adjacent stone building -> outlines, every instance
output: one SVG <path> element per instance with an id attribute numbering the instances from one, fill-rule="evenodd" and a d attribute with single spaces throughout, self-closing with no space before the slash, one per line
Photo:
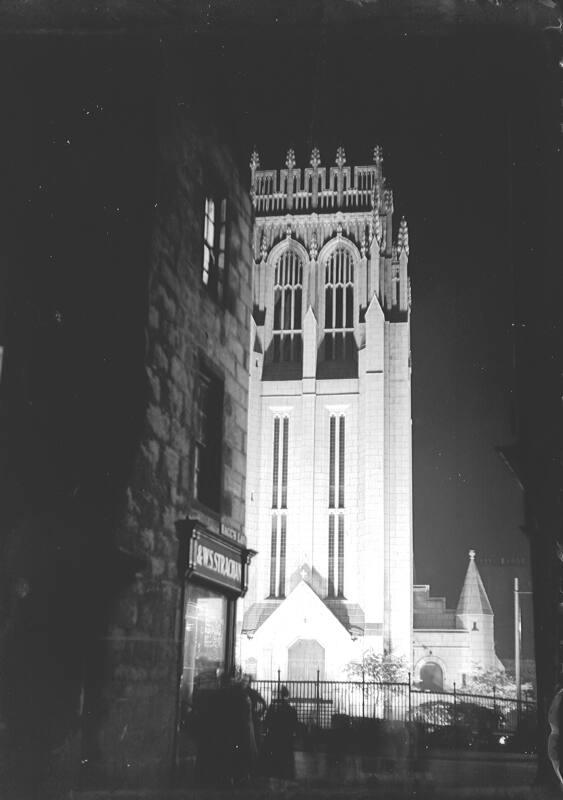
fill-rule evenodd
<path id="1" fill-rule="evenodd" d="M 430 587 L 426 585 L 414 585 L 413 648 L 413 679 L 425 688 L 443 689 L 462 688 L 475 672 L 505 670 L 503 665 L 496 655 L 494 635 L 494 614 L 475 560 L 475 552 L 470 550 L 468 568 L 456 609 L 447 609 L 445 598 L 430 596 Z"/>
<path id="2" fill-rule="evenodd" d="M 410 657 L 412 622 L 412 509 L 411 406 L 409 242 L 406 220 L 393 229 L 394 197 L 384 178 L 382 149 L 376 146 L 371 165 L 348 167 L 343 147 L 338 149 L 334 165 L 323 167 L 318 149 L 312 151 L 309 167 L 299 168 L 291 149 L 282 170 L 261 170 L 256 153 L 252 159 L 252 192 L 256 218 L 254 230 L 253 326 L 251 343 L 247 493 L 247 533 L 249 546 L 258 551 L 244 607 L 240 645 L 241 666 L 259 677 L 308 678 L 341 678 L 344 665 L 367 647 Z"/>
<path id="3" fill-rule="evenodd" d="M 160 190 L 152 240 L 148 303 L 146 367 L 149 391 L 144 428 L 133 474 L 127 490 L 127 507 L 117 536 L 118 544 L 141 559 L 132 585 L 121 592 L 106 642 L 112 679 L 102 692 L 108 712 L 102 724 L 99 742 L 102 761 L 149 765 L 158 769 L 172 760 L 178 721 L 179 686 L 186 704 L 199 674 L 210 669 L 214 676 L 232 665 L 235 613 L 234 599 L 244 591 L 247 565 L 244 531 L 244 514 L 250 290 L 250 202 L 228 150 L 211 129 L 178 112 L 163 116 L 158 138 Z M 179 652 L 183 652 L 182 667 L 178 674 Z"/>
<path id="4" fill-rule="evenodd" d="M 164 57 L 160 48 L 119 45 L 76 56 L 75 68 L 98 105 L 86 105 L 87 89 L 77 99 L 56 96 L 44 108 L 34 95 L 37 130 L 36 166 L 50 198 L 29 221 L 30 236 L 7 288 L 12 314 L 5 339 L 0 434 L 7 447 L 2 457 L 1 608 L 3 617 L 1 714 L 16 754 L 24 762 L 16 778 L 42 784 L 50 759 L 54 766 L 64 753 L 74 785 L 167 785 L 189 743 L 181 739 L 194 683 L 204 672 L 214 679 L 233 664 L 236 601 L 245 588 L 249 558 L 244 533 L 248 379 L 251 300 L 251 203 L 218 111 L 205 103 L 212 82 L 198 89 L 180 78 L 188 69 L 171 46 Z M 70 118 L 78 132 L 68 136 L 68 161 L 55 161 L 50 149 L 42 160 L 43 124 L 52 140 L 70 129 Z M 5 796 L 47 796 L 46 790 L 28 787 Z"/>

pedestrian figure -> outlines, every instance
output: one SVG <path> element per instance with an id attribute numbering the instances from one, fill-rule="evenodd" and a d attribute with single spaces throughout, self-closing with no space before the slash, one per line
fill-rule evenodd
<path id="1" fill-rule="evenodd" d="M 294 778 L 294 738 L 299 726 L 297 713 L 294 707 L 288 702 L 289 692 L 286 686 L 281 686 L 278 699 L 273 701 L 268 710 L 265 717 L 266 739 L 265 744 L 267 768 L 269 774 L 274 777 L 289 779 Z"/>
<path id="2" fill-rule="evenodd" d="M 263 728 L 264 718 L 267 707 L 266 701 L 258 691 L 252 687 L 249 679 L 247 678 L 245 683 L 252 707 L 252 717 L 254 737 L 257 751 L 261 751 L 261 745 L 263 734 Z"/>
<path id="3" fill-rule="evenodd" d="M 231 772 L 232 782 L 236 784 L 248 780 L 255 771 L 258 753 L 255 732 L 252 694 L 249 685 L 248 677 L 241 677 L 240 679 L 234 678 L 230 688 L 230 703 L 231 711 L 229 721 L 232 727 L 231 752 Z"/>
<path id="4" fill-rule="evenodd" d="M 550 725 L 550 732 L 547 746 L 548 754 L 559 785 L 563 789 L 563 778 L 561 772 L 561 751 L 562 747 L 561 738 L 561 729 L 563 710 L 563 685 L 559 683 L 548 712 L 548 721 Z"/>

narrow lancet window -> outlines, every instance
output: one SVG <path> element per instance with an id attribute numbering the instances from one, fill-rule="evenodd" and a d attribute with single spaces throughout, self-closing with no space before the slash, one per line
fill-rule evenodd
<path id="1" fill-rule="evenodd" d="M 271 539 L 270 560 L 270 597 L 285 597 L 286 575 L 287 521 L 288 452 L 289 428 L 289 417 L 274 417 L 273 446 L 272 483 Z"/>
<path id="2" fill-rule="evenodd" d="M 328 568 L 327 593 L 329 597 L 344 597 L 344 541 L 345 519 L 345 419 L 344 415 L 331 415 L 329 431 L 329 489 L 328 548 Z"/>

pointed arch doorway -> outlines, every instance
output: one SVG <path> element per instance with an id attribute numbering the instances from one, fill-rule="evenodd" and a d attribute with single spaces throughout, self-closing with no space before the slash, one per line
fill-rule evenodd
<path id="1" fill-rule="evenodd" d="M 310 639 L 299 639 L 288 648 L 288 680 L 316 680 L 318 675 L 320 680 L 324 680 L 325 668 L 325 651 L 321 644 L 316 640 Z"/>

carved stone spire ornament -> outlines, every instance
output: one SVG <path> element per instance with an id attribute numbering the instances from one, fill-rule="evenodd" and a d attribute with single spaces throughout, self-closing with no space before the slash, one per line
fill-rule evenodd
<path id="1" fill-rule="evenodd" d="M 250 161 L 251 177 L 251 192 L 250 190 L 251 199 L 254 201 L 256 186 L 256 173 L 260 165 L 259 155 L 255 147 L 252 153 Z"/>
<path id="2" fill-rule="evenodd" d="M 263 231 L 261 239 L 260 252 L 262 261 L 265 261 L 267 257 L 268 250 L 267 243 L 267 238 L 266 233 L 267 232 Z"/>
<path id="3" fill-rule="evenodd" d="M 393 213 L 393 191 L 390 189 L 385 189 L 383 196 L 383 202 L 386 213 Z"/>
<path id="4" fill-rule="evenodd" d="M 344 178 L 343 168 L 346 163 L 346 159 L 344 147 L 340 146 L 337 150 L 335 162 L 338 169 L 337 178 L 337 204 L 339 208 L 343 206 Z"/>
<path id="5" fill-rule="evenodd" d="M 378 205 L 374 205 L 370 222 L 370 233 L 372 239 L 374 236 L 380 245 L 382 236 L 381 223 L 380 217 L 378 209 Z"/>
<path id="6" fill-rule="evenodd" d="M 408 226 L 404 215 L 401 220 L 398 235 L 398 249 L 400 253 L 403 249 L 408 256 L 409 252 L 409 239 Z"/>
<path id="7" fill-rule="evenodd" d="M 313 208 L 317 208 L 318 204 L 319 180 L 319 168 L 321 163 L 320 152 L 318 148 L 314 147 L 311 154 L 310 163 L 313 170 L 312 189 L 311 203 Z"/>
<path id="8" fill-rule="evenodd" d="M 291 239 L 292 237 L 292 226 L 290 222 L 288 222 L 286 226 L 286 234 L 285 234 L 287 239 Z"/>
<path id="9" fill-rule="evenodd" d="M 311 154 L 310 160 L 310 164 L 313 169 L 316 170 L 318 169 L 321 163 L 320 152 L 318 148 L 314 147 Z"/>
<path id="10" fill-rule="evenodd" d="M 318 254 L 318 244 L 317 235 L 315 231 L 313 231 L 311 239 L 310 248 L 310 258 L 312 261 L 316 261 Z"/>
<path id="11" fill-rule="evenodd" d="M 379 210 L 381 198 L 379 182 L 377 180 L 372 188 L 371 194 L 371 198 L 372 208 L 376 210 Z"/>
<path id="12" fill-rule="evenodd" d="M 380 145 L 376 145 L 373 150 L 373 160 L 376 165 L 379 166 L 383 163 L 383 150 Z"/>
<path id="13" fill-rule="evenodd" d="M 251 155 L 250 164 L 251 171 L 254 172 L 259 168 L 260 164 L 259 155 L 256 149 L 255 147 Z"/>
<path id="14" fill-rule="evenodd" d="M 363 259 L 366 255 L 368 246 L 367 236 L 366 233 L 366 229 L 364 228 L 362 235 L 361 244 L 361 254 Z"/>
<path id="15" fill-rule="evenodd" d="M 286 204 L 287 209 L 289 210 L 293 209 L 294 189 L 293 171 L 296 163 L 294 149 L 290 147 L 287 152 L 286 161 L 286 166 L 288 171 L 287 175 Z"/>
<path id="16" fill-rule="evenodd" d="M 288 148 L 285 164 L 288 170 L 292 170 L 296 164 L 295 154 L 293 148 Z"/>

